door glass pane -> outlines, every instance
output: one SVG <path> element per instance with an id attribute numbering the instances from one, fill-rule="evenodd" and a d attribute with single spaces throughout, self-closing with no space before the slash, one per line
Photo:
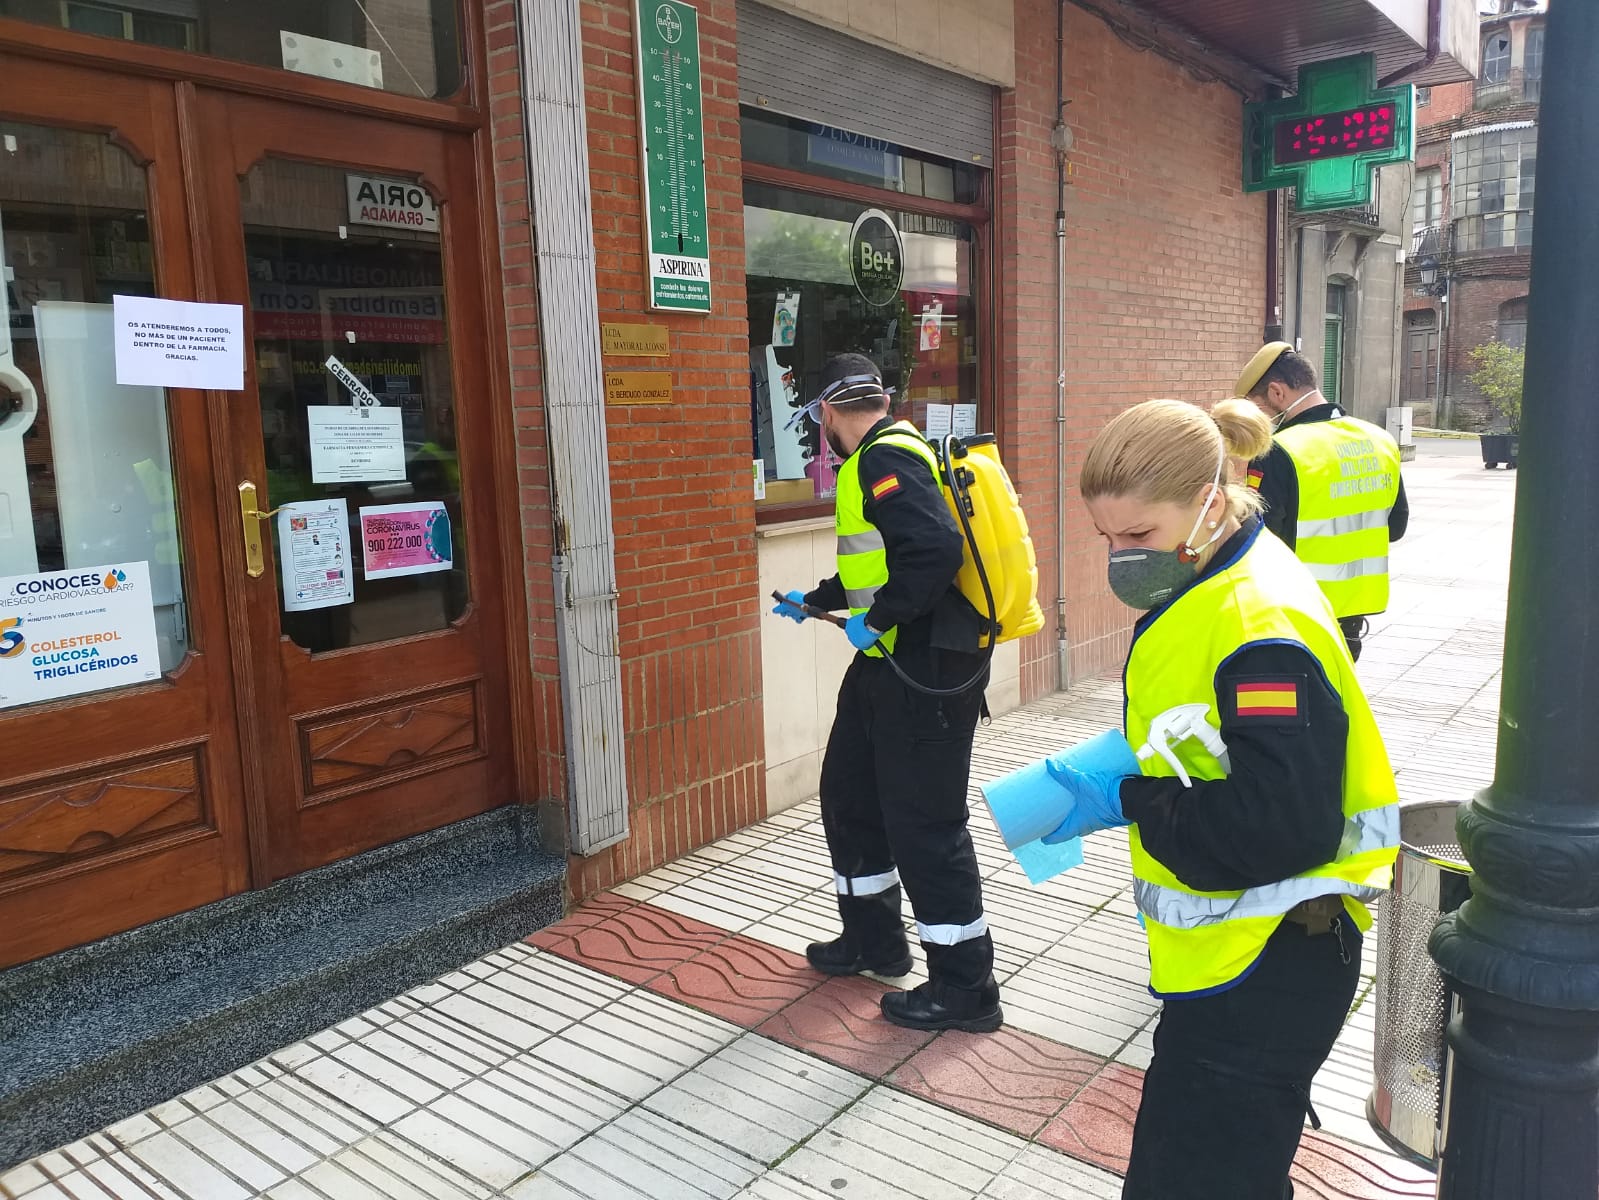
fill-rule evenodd
<path id="1" fill-rule="evenodd" d="M 163 672 L 177 666 L 188 649 L 177 504 L 165 389 L 117 385 L 113 345 L 113 296 L 156 294 L 144 169 L 102 135 L 0 121 L 0 432 L 0 577 L 147 562 Z"/>
<path id="2" fill-rule="evenodd" d="M 283 632 L 301 646 L 318 653 L 442 629 L 463 615 L 469 597 L 446 309 L 440 209 L 415 180 L 375 178 L 367 173 L 271 159 L 259 164 L 241 184 L 255 359 L 270 506 L 343 503 L 344 553 L 318 559 L 327 544 L 304 545 L 316 530 L 304 527 L 298 547 L 279 519 L 266 522 L 275 547 Z M 353 599 L 332 586 L 312 609 L 284 588 L 285 573 L 323 564 L 350 572 Z"/>
<path id="3" fill-rule="evenodd" d="M 242 0 L 163 0 L 159 4 L 129 0 L 0 0 L 0 15 L 103 37 L 196 52 L 229 60 L 299 72 L 407 96 L 443 97 L 455 94 L 464 83 L 457 0 L 275 0 L 253 3 Z"/>

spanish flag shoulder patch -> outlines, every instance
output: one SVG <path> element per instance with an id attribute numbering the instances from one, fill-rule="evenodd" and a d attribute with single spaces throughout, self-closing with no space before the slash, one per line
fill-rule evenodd
<path id="1" fill-rule="evenodd" d="M 1263 476 L 1263 472 L 1260 468 L 1254 467 L 1250 467 L 1247 472 L 1247 483 L 1250 488 L 1259 490 Z"/>
<path id="2" fill-rule="evenodd" d="M 871 494 L 874 499 L 881 500 L 899 490 L 900 482 L 897 475 L 891 474 L 871 484 Z"/>
<path id="3" fill-rule="evenodd" d="M 1302 726 L 1307 723 L 1306 698 L 1307 677 L 1300 675 L 1250 677 L 1233 682 L 1230 708 L 1234 718 L 1240 722 L 1276 724 L 1286 726 Z"/>

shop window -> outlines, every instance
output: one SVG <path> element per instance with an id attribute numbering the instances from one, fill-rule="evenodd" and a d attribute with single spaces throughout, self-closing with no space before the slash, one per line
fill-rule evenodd
<path id="1" fill-rule="evenodd" d="M 795 429 L 785 429 L 792 414 L 816 394 L 823 364 L 834 354 L 859 351 L 878 363 L 895 395 L 893 413 L 932 433 L 987 430 L 990 417 L 980 384 L 977 295 L 978 259 L 974 227 L 960 221 L 909 211 L 884 210 L 903 242 L 903 280 L 898 292 L 868 299 L 857 286 L 851 271 L 851 233 L 856 221 L 872 204 L 746 181 L 744 189 L 752 416 L 751 434 L 760 506 L 815 504 L 833 496 L 836 460 L 823 444 L 819 427 L 803 419 Z"/>
<path id="2" fill-rule="evenodd" d="M 1463 251 L 1531 247 L 1536 168 L 1537 127 L 1531 126 L 1469 134 L 1455 139 L 1452 158 L 1451 215 L 1456 227 L 1456 248 Z"/>
<path id="3" fill-rule="evenodd" d="M 913 151 L 884 140 L 827 125 L 766 114 L 745 112 L 741 121 L 743 161 L 894 191 L 909 196 L 972 205 L 980 200 L 984 170 Z"/>
<path id="4" fill-rule="evenodd" d="M 144 170 L 104 135 L 0 121 L 0 577 L 97 568 L 122 584 L 137 563 L 147 571 L 162 671 L 174 669 L 189 649 L 166 389 L 118 384 L 113 340 L 113 296 L 156 296 L 156 278 Z"/>
<path id="5" fill-rule="evenodd" d="M 1511 54 L 1511 41 L 1508 33 L 1496 33 L 1487 38 L 1484 46 L 1481 70 L 1481 83 L 1489 85 L 1502 84 L 1508 82 L 1510 76 Z"/>
<path id="6" fill-rule="evenodd" d="M 88 35 L 202 53 L 227 60 L 284 69 L 410 96 L 441 97 L 457 93 L 463 81 L 457 0 L 275 0 L 271 3 L 246 3 L 241 0 L 146 0 L 121 4 L 96 0 L 0 0 L 0 15 L 60 27 Z"/>

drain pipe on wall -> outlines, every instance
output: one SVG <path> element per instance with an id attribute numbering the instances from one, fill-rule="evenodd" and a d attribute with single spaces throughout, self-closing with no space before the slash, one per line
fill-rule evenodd
<path id="1" fill-rule="evenodd" d="M 1056 104 L 1057 121 L 1051 132 L 1051 141 L 1056 153 L 1056 181 L 1057 193 L 1055 279 L 1057 305 L 1055 338 L 1057 375 L 1056 388 L 1057 469 L 1056 474 L 1057 633 L 1058 685 L 1063 690 L 1070 685 L 1070 647 L 1067 620 L 1066 580 L 1067 576 L 1066 497 L 1065 473 L 1066 461 L 1066 215 L 1065 210 L 1067 159 L 1072 143 L 1071 133 L 1064 119 L 1067 102 L 1064 93 L 1064 16 L 1066 0 L 1057 0 Z"/>

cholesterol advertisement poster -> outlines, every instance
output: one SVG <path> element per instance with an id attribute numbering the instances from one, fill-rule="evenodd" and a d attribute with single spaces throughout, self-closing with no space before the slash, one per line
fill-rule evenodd
<path id="1" fill-rule="evenodd" d="M 347 503 L 342 497 L 329 500 L 286 504 L 278 511 L 278 554 L 281 568 L 285 612 L 307 611 L 353 603 L 353 575 L 348 541 L 349 532 Z"/>
<path id="2" fill-rule="evenodd" d="M 0 709 L 157 680 L 161 675 L 148 563 L 141 561 L 0 578 Z"/>
<path id="3" fill-rule="evenodd" d="M 453 552 L 449 515 L 441 501 L 414 502 L 362 507 L 359 511 L 363 548 L 365 577 L 370 580 L 444 571 L 451 569 Z"/>

